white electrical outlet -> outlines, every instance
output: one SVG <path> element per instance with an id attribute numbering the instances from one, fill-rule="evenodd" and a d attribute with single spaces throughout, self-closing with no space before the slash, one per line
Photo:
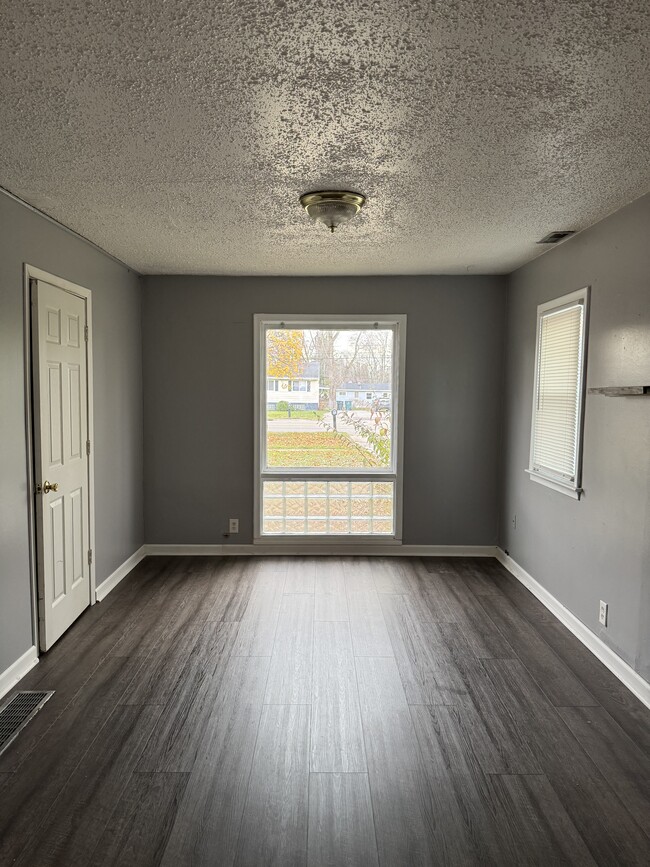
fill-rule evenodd
<path id="1" fill-rule="evenodd" d="M 599 620 L 600 624 L 606 627 L 608 619 L 608 604 L 600 599 L 599 610 Z"/>
<path id="2" fill-rule="evenodd" d="M 235 518 L 229 518 L 229 534 L 235 534 L 239 533 L 239 519 Z"/>

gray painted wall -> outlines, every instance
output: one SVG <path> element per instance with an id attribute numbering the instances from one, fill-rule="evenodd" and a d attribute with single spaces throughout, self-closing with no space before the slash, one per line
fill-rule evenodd
<path id="1" fill-rule="evenodd" d="M 514 559 L 644 677 L 650 680 L 650 397 L 616 398 L 588 394 L 586 401 L 583 466 L 584 496 L 580 502 L 530 481 L 524 470 L 528 463 L 531 421 L 537 305 L 586 285 L 592 286 L 587 375 L 589 387 L 650 384 L 650 196 L 644 197 L 512 274 L 509 283 L 507 323 L 506 392 L 503 452 L 504 479 L 499 541 Z M 598 626 L 599 599 L 609 602 L 609 628 Z M 512 528 L 512 516 L 517 514 L 517 528 Z"/>
<path id="2" fill-rule="evenodd" d="M 89 245 L 0 194 L 0 399 L 7 410 L 0 415 L 0 672 L 31 645 L 23 391 L 23 265 L 24 261 L 93 289 L 97 513 L 97 578 L 100 583 L 145 540 L 154 543 L 219 543 L 230 515 L 240 517 L 239 544 L 252 540 L 253 450 L 253 313 L 408 314 L 405 429 L 404 542 L 414 544 L 501 544 L 517 561 L 647 679 L 650 671 L 650 398 L 587 397 L 584 458 L 584 498 L 579 502 L 530 482 L 524 471 L 528 460 L 537 304 L 588 284 L 592 285 L 588 385 L 650 384 L 650 197 L 645 197 L 504 279 L 497 277 L 270 278 L 144 277 L 144 318 L 142 335 L 139 278 Z M 504 339 L 506 347 L 505 394 L 500 481 L 498 456 Z M 146 451 L 142 476 L 142 336 L 144 357 Z M 598 599 L 610 603 L 610 627 L 603 631 L 597 621 Z M 146 528 L 143 532 L 143 481 Z"/>
<path id="3" fill-rule="evenodd" d="M 253 313 L 408 314 L 407 337 L 403 540 L 406 544 L 494 545 L 497 537 L 498 491 L 497 466 L 505 292 L 503 277 L 265 278 L 166 277 L 144 277 L 145 481 L 146 540 L 150 543 L 222 543 L 228 517 L 240 517 L 240 534 L 231 542 L 251 543 L 253 527 Z"/>
<path id="4" fill-rule="evenodd" d="M 27 507 L 27 489 L 24 409 L 23 328 L 23 266 L 25 262 L 93 290 L 94 355 L 96 523 L 96 576 L 99 584 L 143 543 L 141 296 L 138 277 L 90 245 L 4 195 L 0 193 L 0 406 L 0 553 L 0 673 L 32 646 Z"/>

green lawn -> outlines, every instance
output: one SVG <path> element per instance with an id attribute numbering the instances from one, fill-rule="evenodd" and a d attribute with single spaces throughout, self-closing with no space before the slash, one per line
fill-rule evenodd
<path id="1" fill-rule="evenodd" d="M 292 419 L 305 419 L 320 420 L 327 412 L 323 410 L 292 410 L 290 418 Z M 271 420 L 284 419 L 289 418 L 288 412 L 275 410 L 267 410 L 267 419 Z"/>
<path id="2" fill-rule="evenodd" d="M 284 467 L 368 468 L 379 466 L 376 458 L 362 447 L 352 441 L 347 434 L 335 432 L 280 432 L 268 434 L 267 445 L 267 458 L 269 466 Z"/>

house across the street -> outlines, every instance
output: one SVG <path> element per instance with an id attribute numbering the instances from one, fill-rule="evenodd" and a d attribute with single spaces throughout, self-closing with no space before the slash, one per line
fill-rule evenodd
<path id="1" fill-rule="evenodd" d="M 296 376 L 290 379 L 285 377 L 267 377 L 267 409 L 276 410 L 280 402 L 286 402 L 292 410 L 318 410 L 319 403 L 320 362 L 309 362 L 303 364 Z"/>
<path id="2" fill-rule="evenodd" d="M 390 383 L 359 383 L 347 382 L 338 387 L 336 391 L 336 400 L 338 409 L 350 410 L 356 408 L 369 408 L 378 404 L 390 408 L 391 390 Z"/>

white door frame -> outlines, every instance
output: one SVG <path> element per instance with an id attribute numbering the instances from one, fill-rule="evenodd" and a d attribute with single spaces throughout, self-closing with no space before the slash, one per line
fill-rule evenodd
<path id="1" fill-rule="evenodd" d="M 88 436 L 91 445 L 88 460 L 88 492 L 89 548 L 93 552 L 90 564 L 90 606 L 96 602 L 96 582 L 95 565 L 96 561 L 94 491 L 94 455 L 95 449 L 93 400 L 92 295 L 90 290 L 31 265 L 25 262 L 24 269 L 24 351 L 26 444 L 27 460 L 27 496 L 29 539 L 29 550 L 32 603 L 32 622 L 33 644 L 40 648 L 38 598 L 38 585 L 36 539 L 35 485 L 34 450 L 33 409 L 32 313 L 31 280 L 40 280 L 84 299 L 86 303 L 86 323 L 89 330 L 86 345 Z"/>

